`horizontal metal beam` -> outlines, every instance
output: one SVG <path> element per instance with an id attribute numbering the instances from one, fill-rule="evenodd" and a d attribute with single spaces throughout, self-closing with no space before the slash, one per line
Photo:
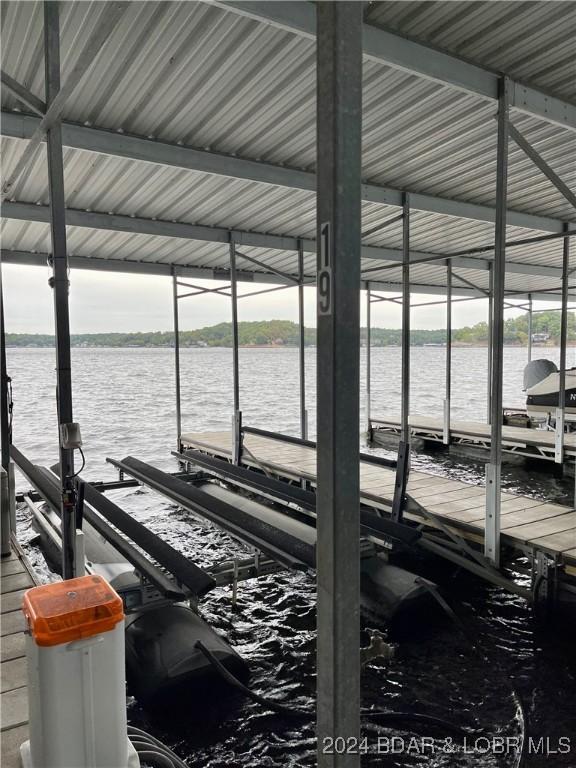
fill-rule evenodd
<path id="1" fill-rule="evenodd" d="M 210 268 L 191 266 L 173 266 L 169 264 L 127 260 L 123 261 L 119 260 L 85 256 L 69 256 L 69 264 L 72 269 L 80 269 L 94 271 L 106 271 L 118 273 L 153 275 L 170 277 L 175 269 L 177 276 L 230 281 L 230 273 L 228 269 Z M 2 263 L 23 266 L 46 266 L 49 254 L 41 252 L 31 252 L 19 250 L 2 249 L 0 255 Z M 245 272 L 237 270 L 237 278 L 239 282 L 250 282 L 256 284 L 273 284 L 278 285 L 284 283 L 283 288 L 295 287 L 294 283 L 283 280 L 276 275 L 272 274 Z M 444 294 L 444 288 L 440 286 L 429 286 L 417 284 L 414 292 L 435 294 Z M 393 283 L 381 283 L 371 280 L 371 285 L 377 290 L 397 290 Z M 461 288 L 459 295 L 483 298 L 481 293 Z M 309 285 L 313 285 L 313 278 L 309 276 L 305 279 L 310 280 Z"/>
<path id="2" fill-rule="evenodd" d="M 501 74 L 400 35 L 365 23 L 363 33 L 363 52 L 366 59 L 376 61 L 478 96 L 482 98 L 496 101 L 498 97 L 498 82 Z M 312 2 L 238 2 L 234 0 L 218 0 L 215 4 L 226 10 L 264 22 L 310 39 L 315 39 L 315 8 Z M 576 105 L 553 96 L 525 84 L 510 80 L 510 107 L 576 132 Z"/>
<path id="3" fill-rule="evenodd" d="M 171 237 L 208 242 L 220 243 L 228 245 L 231 237 L 237 245 L 260 248 L 267 248 L 290 251 L 297 251 L 297 238 L 278 235 L 261 233 L 176 222 L 81 210 L 67 208 L 66 213 L 66 222 L 68 226 L 85 227 L 100 230 L 107 230 L 164 237 Z M 49 208 L 45 206 L 16 202 L 4 202 L 2 208 L 3 218 L 49 223 Z M 314 240 L 304 240 L 304 250 L 311 252 L 315 251 Z"/>
<path id="4" fill-rule="evenodd" d="M 207 242 L 214 242 L 228 245 L 231 238 L 239 246 L 273 249 L 298 252 L 299 238 L 277 235 L 173 222 L 97 212 L 66 209 L 66 222 L 68 226 L 73 226 L 163 237 L 172 237 Z M 49 223 L 49 207 L 19 202 L 3 202 L 3 218 L 43 223 Z M 384 247 L 362 246 L 361 253 L 363 259 L 378 262 L 402 262 L 402 250 Z M 561 268 L 511 262 L 507 262 L 507 272 L 561 278 Z M 490 258 L 455 257 L 451 259 L 454 268 L 485 270 L 489 268 Z M 410 251 L 411 262 L 433 258 L 441 265 L 448 255 Z M 315 240 L 302 239 L 302 246 L 305 252 L 315 253 Z M 297 280 L 296 270 L 293 278 Z"/>
<path id="5" fill-rule="evenodd" d="M 177 276 L 204 279 L 230 281 L 230 274 L 228 269 L 178 265 L 132 260 L 125 260 L 102 258 L 91 256 L 69 256 L 68 260 L 71 268 L 84 270 L 159 276 L 172 276 L 175 272 Z M 3 248 L 0 253 L 2 263 L 23 266 L 46 266 L 50 255 L 44 252 L 35 252 L 20 250 L 14 250 Z M 278 285 L 282 282 L 276 275 L 272 274 L 247 272 L 238 270 L 237 274 L 239 282 L 261 283 Z M 286 287 L 293 287 L 293 283 L 286 281 Z"/>
<path id="6" fill-rule="evenodd" d="M 178 276 L 230 281 L 230 274 L 228 269 L 198 267 L 139 261 L 109 259 L 90 256 L 68 256 L 70 268 L 94 271 L 105 271 L 118 273 L 171 276 L 174 270 Z M 49 254 L 42 252 L 2 249 L 0 255 L 2 263 L 23 266 L 46 266 Z M 274 274 L 237 271 L 239 282 L 250 282 L 256 284 L 284 284 L 284 287 L 295 287 L 293 282 L 284 281 Z M 447 289 L 443 286 L 422 284 L 413 282 L 410 287 L 413 293 L 436 295 L 445 295 Z M 514 294 L 514 298 L 523 299 L 531 295 L 534 301 L 553 301 L 561 299 L 560 293 L 556 294 L 534 292 Z M 371 289 L 382 291 L 397 292 L 401 282 L 370 280 Z M 486 298 L 484 294 L 477 290 L 453 287 L 453 295 L 481 299 Z M 305 276 L 309 285 L 313 283 L 313 276 Z"/>
<path id="7" fill-rule="evenodd" d="M 316 177 L 315 173 L 151 139 L 70 123 L 62 123 L 62 140 L 65 147 L 161 165 L 306 191 L 316 192 Z M 494 209 L 488 206 L 425 194 L 411 193 L 411 207 L 415 210 L 491 223 L 495 220 Z M 29 139 L 34 135 L 40 121 L 36 116 L 3 111 L 1 126 L 2 135 L 10 138 Z M 508 223 L 513 226 L 554 233 L 562 233 L 563 222 L 551 217 L 510 210 L 508 214 Z M 396 188 L 365 183 L 361 187 L 362 199 L 368 202 L 399 207 L 402 203 L 402 191 Z"/>

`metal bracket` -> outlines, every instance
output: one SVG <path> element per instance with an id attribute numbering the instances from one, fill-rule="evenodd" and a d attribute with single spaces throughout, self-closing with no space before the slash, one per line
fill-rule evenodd
<path id="1" fill-rule="evenodd" d="M 241 411 L 237 410 L 234 414 L 233 419 L 233 437 L 232 456 L 232 460 L 235 465 L 239 465 L 241 461 L 243 448 L 242 415 Z"/>
<path id="2" fill-rule="evenodd" d="M 408 443 L 401 440 L 399 443 L 395 485 L 392 509 L 392 520 L 398 523 L 402 521 L 402 517 L 405 504 L 406 489 L 409 470 L 409 465 L 410 447 Z"/>
<path id="3" fill-rule="evenodd" d="M 559 562 L 556 557 L 553 557 L 544 552 L 540 551 L 534 551 L 532 559 L 532 591 L 534 604 L 545 611 L 555 600 L 557 595 Z"/>

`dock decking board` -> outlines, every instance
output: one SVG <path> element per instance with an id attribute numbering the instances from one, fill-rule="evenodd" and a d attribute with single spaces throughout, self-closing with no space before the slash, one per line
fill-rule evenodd
<path id="1" fill-rule="evenodd" d="M 536 451 L 544 451 L 549 459 L 553 457 L 555 449 L 555 432 L 546 430 L 525 428 L 507 425 L 502 426 L 502 446 L 504 451 L 522 453 L 524 449 L 532 448 Z M 463 420 L 451 420 L 450 427 L 450 434 L 452 438 L 465 441 L 489 443 L 491 438 L 491 426 L 485 423 Z M 443 438 L 444 421 L 443 417 L 438 417 L 414 414 L 409 419 L 412 434 L 416 437 L 442 442 Z M 371 423 L 375 429 L 396 434 L 400 428 L 400 419 L 395 416 L 371 416 Z M 564 455 L 576 460 L 576 433 L 565 433 L 564 440 Z M 530 452 L 534 457 L 538 457 L 538 453 Z"/>
<path id="2" fill-rule="evenodd" d="M 503 492 L 501 504 L 502 535 L 506 543 L 523 551 L 532 547 L 539 548 L 553 554 L 561 555 L 570 573 L 576 573 L 576 510 L 561 505 Z M 475 541 L 482 541 L 484 535 L 485 491 L 482 487 L 422 472 L 413 472 L 409 478 L 408 491 L 421 506 L 464 536 Z M 315 482 L 315 448 L 289 444 L 273 438 L 245 434 L 244 443 L 253 458 L 246 453 L 243 460 L 246 465 L 261 466 L 274 473 L 296 479 L 303 476 Z M 395 470 L 361 462 L 360 482 L 363 503 L 382 509 L 389 506 L 395 483 Z M 193 447 L 213 455 L 227 458 L 231 456 L 231 434 L 227 432 L 183 433 L 180 440 L 185 447 Z M 410 512 L 410 519 L 418 519 L 418 512 Z"/>
<path id="3" fill-rule="evenodd" d="M 15 546 L 10 556 L 1 560 L 1 627 L 0 648 L 1 653 L 0 674 L 0 690 L 1 762 L 2 768 L 21 768 L 19 746 L 28 738 L 28 708 L 27 675 L 25 649 L 25 621 L 20 608 L 24 592 L 37 584 L 32 571 L 19 548 Z"/>

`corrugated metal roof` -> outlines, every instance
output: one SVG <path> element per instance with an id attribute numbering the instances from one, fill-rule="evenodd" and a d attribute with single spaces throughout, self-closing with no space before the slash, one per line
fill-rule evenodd
<path id="1" fill-rule="evenodd" d="M 576 20 L 576 3 L 571 1 L 507 2 L 481 2 L 477 1 L 441 2 L 428 0 L 424 2 L 370 2 L 365 18 L 369 23 L 398 32 L 408 37 L 434 46 L 492 69 L 505 72 L 515 78 L 576 102 L 576 62 L 575 58 Z"/>
<path id="2" fill-rule="evenodd" d="M 130 7 L 100 56 L 66 105 L 66 119 L 245 156 L 311 169 L 315 160 L 315 66 L 314 43 L 202 3 L 134 3 Z M 467 94 L 370 61 L 365 64 L 363 157 L 365 180 L 490 204 L 494 204 L 496 130 L 493 105 Z M 29 84 L 34 93 L 42 93 L 43 65 L 37 56 L 40 11 L 35 3 L 8 3 L 4 33 L 8 42 L 22 34 L 23 18 L 33 17 L 16 57 L 13 43 L 7 42 L 4 55 L 7 73 Z M 566 201 L 518 149 L 512 148 L 510 159 L 510 207 L 560 217 L 571 214 Z M 576 157 L 576 137 L 560 128 L 519 116 L 518 123 L 552 166 L 569 175 L 565 182 L 576 184 L 576 166 L 565 169 L 566 158 Z M 63 81 L 101 12 L 102 3 L 65 3 L 62 23 Z M 528 176 L 535 184 L 526 185 Z"/>
<path id="3" fill-rule="evenodd" d="M 310 170 L 315 163 L 315 44 L 292 33 L 198 2 L 132 2 L 103 50 L 68 101 L 63 115 L 68 120 Z M 494 105 L 449 87 L 370 61 L 364 66 L 363 174 L 366 181 L 488 205 L 494 205 L 496 132 Z M 72 208 L 310 238 L 315 234 L 315 195 L 310 192 L 68 149 L 64 152 L 67 205 Z M 154 259 L 205 265 L 228 255 L 223 245 L 70 227 L 70 246 L 89 256 Z M 43 90 L 42 3 L 3 2 L 3 69 L 40 96 Z M 412 213 L 412 249 L 443 254 L 492 243 L 492 224 L 418 212 Z M 509 206 L 517 210 L 560 218 L 573 216 L 568 202 L 518 148 L 510 143 Z M 527 115 L 515 115 L 516 124 L 567 184 L 576 187 L 576 135 Z M 412 6 L 419 33 L 426 29 L 444 39 L 467 30 L 464 3 L 387 3 L 391 26 L 410 27 L 412 16 L 396 6 Z M 107 6 L 102 2 L 66 2 L 61 4 L 63 82 Z M 21 202 L 47 204 L 46 151 L 40 146 L 30 170 L 16 185 L 11 196 Z M 39 241 L 43 225 L 13 222 L 5 227 L 4 247 L 14 249 Z M 508 259 L 530 263 L 560 266 L 560 250 L 557 242 L 525 251 L 509 250 Z M 398 212 L 389 206 L 363 203 L 363 227 L 368 231 Z M 400 248 L 400 228 L 392 227 L 370 235 L 365 244 Z M 8 177 L 25 143 L 3 138 L 4 175 Z M 472 14 L 467 43 L 490 15 L 487 7 Z M 509 227 L 509 239 L 527 237 L 528 231 Z M 548 40 L 561 35 L 557 25 L 547 25 Z M 13 109 L 17 103 L 4 91 L 3 108 Z M 447 8 L 452 5 L 460 19 L 454 26 Z M 386 8 L 371 8 L 381 24 Z M 272 261 L 283 252 L 271 251 L 263 256 Z M 523 9 L 520 27 L 527 31 Z M 435 12 L 442 23 L 431 24 Z M 473 3 L 484 7 L 504 4 Z"/>
<path id="4" fill-rule="evenodd" d="M 240 180 L 232 180 L 209 174 L 108 157 L 94 153 L 67 149 L 64 154 L 65 180 L 67 203 L 71 209 L 89 210 L 170 221 L 245 229 L 313 239 L 315 235 L 315 193 Z M 411 245 L 413 250 L 444 254 L 493 244 L 493 226 L 489 223 L 415 211 L 411 214 Z M 362 208 L 364 232 L 376 230 L 363 240 L 366 245 L 402 249 L 402 235 L 400 222 L 380 230 L 376 229 L 397 214 L 397 208 L 364 201 Z M 47 174 L 44 150 L 40 147 L 30 173 L 16 187 L 14 197 L 19 200 L 44 205 L 48 204 Z M 541 256 L 541 264 L 561 266 L 561 246 L 556 242 L 531 246 L 530 253 Z M 21 141 L 3 138 L 2 145 L 5 167 L 8 174 L 18 158 Z M 508 240 L 529 238 L 534 232 L 516 227 L 508 227 Z M 508 250 L 508 260 L 522 262 L 527 248 Z"/>
<path id="5" fill-rule="evenodd" d="M 229 266 L 229 252 L 227 244 L 203 242 L 179 238 L 154 236 L 100 230 L 70 226 L 68 230 L 68 247 L 70 256 L 144 262 L 227 270 Z M 50 249 L 50 233 L 48 224 L 3 219 L 1 232 L 3 241 L 10 243 L 10 249 L 46 254 Z M 239 248 L 238 270 L 260 273 L 264 270 L 243 259 L 242 254 L 255 258 L 269 266 L 295 276 L 298 274 L 297 255 L 294 251 L 286 251 L 243 247 Z M 535 292 L 552 291 L 558 295 L 560 291 L 560 278 L 508 272 L 506 278 L 506 290 L 521 292 Z M 384 260 L 363 259 L 362 270 L 370 270 L 362 279 L 401 288 L 401 268 L 393 262 Z M 426 286 L 438 287 L 446 285 L 446 267 L 443 262 L 411 265 L 411 282 L 421 290 Z M 557 241 L 543 244 L 537 254 L 531 256 L 522 249 L 521 262 L 545 266 L 557 265 L 561 260 L 561 247 Z M 470 287 L 456 278 L 460 275 L 481 289 L 487 290 L 489 286 L 488 270 L 455 267 L 454 272 L 454 287 Z M 305 275 L 314 276 L 316 267 L 316 254 L 305 253 L 304 269 Z M 576 274 L 572 275 L 571 287 L 576 289 Z M 509 260 L 509 270 L 514 261 Z M 381 263 L 382 269 L 374 270 Z"/>

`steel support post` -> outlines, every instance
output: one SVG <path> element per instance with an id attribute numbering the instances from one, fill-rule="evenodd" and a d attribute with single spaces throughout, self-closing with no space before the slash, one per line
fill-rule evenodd
<path id="1" fill-rule="evenodd" d="M 73 578 L 76 573 L 76 544 L 74 466 L 73 450 L 64 446 L 61 431 L 62 425 L 73 423 L 70 340 L 68 295 L 69 291 L 62 142 L 61 121 L 56 119 L 47 133 L 48 180 L 49 192 L 53 275 L 50 281 L 53 289 L 56 339 L 57 384 L 57 401 L 60 455 L 62 548 L 62 574 L 65 579 Z M 46 1 L 44 5 L 44 35 L 46 103 L 48 108 L 56 98 L 60 89 L 60 43 L 59 2 Z"/>
<path id="2" fill-rule="evenodd" d="M 410 441 L 409 415 L 410 411 L 410 317 L 411 313 L 410 300 L 410 203 L 408 194 L 403 192 L 403 220 L 402 243 L 403 247 L 402 278 L 402 336 L 401 387 L 402 396 L 401 409 L 401 440 L 408 445 Z"/>
<path id="3" fill-rule="evenodd" d="M 299 329 L 299 393 L 300 415 L 300 430 L 302 439 L 307 439 L 308 431 L 305 384 L 305 327 L 304 304 L 304 254 L 302 242 L 298 242 L 298 272 L 299 276 L 298 289 L 298 307 Z"/>
<path id="4" fill-rule="evenodd" d="M 7 371 L 4 316 L 2 270 L 2 266 L 0 261 L 0 425 L 1 447 L 1 465 L 8 473 L 8 467 L 10 460 L 10 444 L 11 440 L 10 431 L 10 420 L 8 395 L 9 389 L 8 385 L 9 383 Z"/>
<path id="5" fill-rule="evenodd" d="M 487 364 L 488 368 L 487 373 L 487 423 L 491 424 L 492 384 L 492 367 L 493 345 L 492 341 L 493 329 L 494 286 L 494 264 L 489 262 L 488 267 L 489 272 L 488 277 L 489 288 L 488 295 L 488 317 L 487 342 L 488 346 L 487 351 Z"/>
<path id="6" fill-rule="evenodd" d="M 444 418 L 443 441 L 444 445 L 449 445 L 450 441 L 451 407 L 452 351 L 452 269 L 451 262 L 448 262 L 447 269 L 447 307 L 446 330 L 446 360 L 445 383 Z"/>
<path id="7" fill-rule="evenodd" d="M 528 362 L 532 361 L 532 345 L 533 323 L 533 303 L 532 296 L 530 293 L 528 296 L 528 341 L 527 339 L 528 347 Z"/>
<path id="8" fill-rule="evenodd" d="M 497 178 L 495 234 L 495 254 L 493 272 L 493 301 L 491 359 L 491 435 L 490 462 L 486 466 L 485 555 L 498 567 L 500 556 L 500 524 L 502 437 L 502 390 L 503 368 L 504 314 L 506 242 L 506 223 L 509 123 L 509 78 L 503 77 L 499 83 L 499 96 L 497 150 Z"/>
<path id="9" fill-rule="evenodd" d="M 1 499 L 0 503 L 1 527 L 1 542 L 0 553 L 2 557 L 7 556 L 11 553 L 11 534 L 14 530 L 11 512 L 14 504 L 13 495 L 13 488 L 11 488 L 10 478 L 13 473 L 10 464 L 10 442 L 11 444 L 9 401 L 9 382 L 7 371 L 5 335 L 2 277 L 2 267 L 0 261 L 0 427 L 1 449 Z"/>
<path id="10" fill-rule="evenodd" d="M 367 436 L 370 441 L 372 440 L 371 411 L 371 292 L 370 283 L 366 281 L 366 412 Z"/>
<path id="11" fill-rule="evenodd" d="M 326 749 L 327 740 L 337 738 L 347 744 L 360 738 L 360 634 L 359 611 L 360 589 L 359 549 L 359 474 L 360 314 L 361 174 L 362 3 L 353 2 L 323 2 L 316 5 L 317 31 L 317 233 L 318 253 L 317 446 L 317 709 L 318 767 L 325 768 L 360 766 L 360 755 Z"/>
<path id="12" fill-rule="evenodd" d="M 234 241 L 232 239 L 229 246 L 230 256 L 231 303 L 232 325 L 233 357 L 233 436 L 232 456 L 234 464 L 239 464 L 240 460 L 242 435 L 241 434 L 241 420 L 239 390 L 239 350 L 238 317 L 237 275 L 236 262 L 236 250 Z"/>
<path id="13" fill-rule="evenodd" d="M 177 441 L 177 451 L 180 452 L 182 427 L 181 418 L 181 385 L 180 362 L 180 340 L 179 331 L 178 280 L 176 270 L 172 269 L 173 302 L 174 349 L 175 373 L 175 399 L 176 419 Z"/>
<path id="14" fill-rule="evenodd" d="M 563 241 L 562 288 L 560 335 L 559 385 L 558 404 L 556 411 L 555 438 L 555 462 L 562 464 L 564 459 L 564 438 L 565 416 L 566 386 L 566 360 L 568 333 L 569 256 L 570 246 L 570 239 L 566 236 Z M 568 231 L 568 224 L 563 227 Z"/>

